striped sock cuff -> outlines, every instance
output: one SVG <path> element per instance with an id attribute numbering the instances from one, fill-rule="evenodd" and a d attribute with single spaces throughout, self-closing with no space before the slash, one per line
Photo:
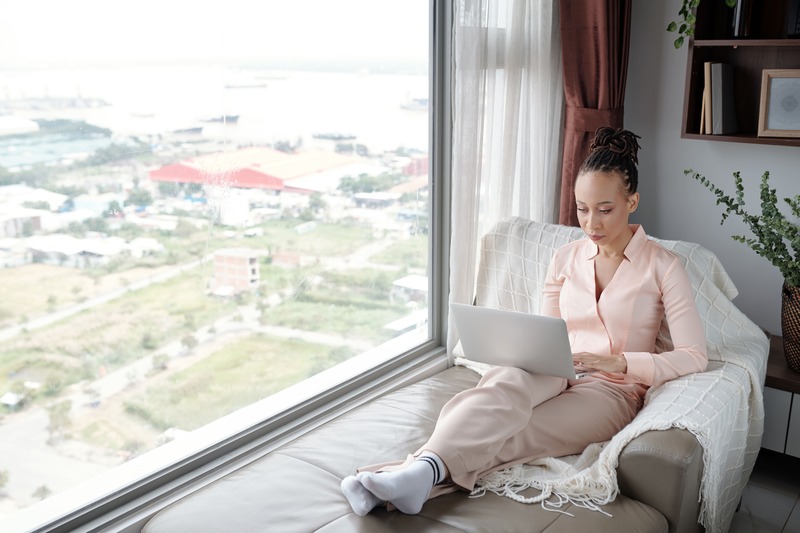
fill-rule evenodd
<path id="1" fill-rule="evenodd" d="M 439 457 L 432 454 L 423 454 L 425 455 L 420 455 L 417 459 L 425 462 L 431 466 L 433 472 L 434 478 L 433 485 L 436 485 L 442 482 L 444 478 L 444 471 L 445 473 L 444 465 L 442 461 Z"/>

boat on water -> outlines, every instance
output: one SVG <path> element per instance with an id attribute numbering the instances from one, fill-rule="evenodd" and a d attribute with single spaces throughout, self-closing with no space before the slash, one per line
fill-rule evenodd
<path id="1" fill-rule="evenodd" d="M 203 119 L 202 122 L 209 123 L 236 123 L 238 120 L 240 115 L 223 115 L 220 116 Z"/>
<path id="2" fill-rule="evenodd" d="M 203 128 L 202 126 L 198 126 L 196 127 L 192 127 L 173 130 L 174 135 L 175 134 L 190 134 L 194 135 L 203 133 L 202 132 Z"/>
<path id="3" fill-rule="evenodd" d="M 356 135 L 334 132 L 323 132 L 321 133 L 314 133 L 312 138 L 321 139 L 338 141 L 351 140 L 356 139 Z"/>
<path id="4" fill-rule="evenodd" d="M 409 110 L 414 110 L 427 111 L 429 103 L 429 98 L 413 98 L 401 103 L 401 108 Z"/>

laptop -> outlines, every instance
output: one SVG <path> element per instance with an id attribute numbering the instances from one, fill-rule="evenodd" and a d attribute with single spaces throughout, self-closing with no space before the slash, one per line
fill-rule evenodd
<path id="1" fill-rule="evenodd" d="M 450 308 L 461 342 L 465 357 L 474 361 L 499 366 L 512 366 L 537 374 L 543 374 L 572 379 L 582 378 L 592 373 L 588 371 L 576 372 L 565 321 L 559 318 L 471 305 L 451 303 Z"/>

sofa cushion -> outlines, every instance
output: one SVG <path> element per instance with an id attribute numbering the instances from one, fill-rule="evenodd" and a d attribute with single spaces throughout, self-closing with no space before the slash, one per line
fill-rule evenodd
<path id="1" fill-rule="evenodd" d="M 563 509 L 574 516 L 542 509 L 538 504 L 526 505 L 492 494 L 470 499 L 466 492 L 452 493 L 427 502 L 421 513 L 414 516 L 377 509 L 364 518 L 353 515 L 339 488 L 340 481 L 359 466 L 403 458 L 425 442 L 444 403 L 457 393 L 476 384 L 479 376 L 467 368 L 455 367 L 415 384 L 405 387 L 347 413 L 245 467 L 209 485 L 157 514 L 143 529 L 146 533 L 294 531 L 301 532 L 408 532 L 512 531 L 539 532 L 610 531 L 667 532 L 667 521 L 657 510 L 622 495 L 604 509 L 613 517 L 569 505 Z"/>

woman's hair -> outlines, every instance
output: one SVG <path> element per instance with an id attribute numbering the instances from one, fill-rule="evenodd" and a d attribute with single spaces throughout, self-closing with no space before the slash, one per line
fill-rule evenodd
<path id="1" fill-rule="evenodd" d="M 622 177 L 628 194 L 636 193 L 638 186 L 638 151 L 640 147 L 637 141 L 640 137 L 629 131 L 622 129 L 616 129 L 609 127 L 601 127 L 596 130 L 594 139 L 590 147 L 590 153 L 583 163 L 579 170 L 579 175 L 588 172 L 618 172 Z"/>

